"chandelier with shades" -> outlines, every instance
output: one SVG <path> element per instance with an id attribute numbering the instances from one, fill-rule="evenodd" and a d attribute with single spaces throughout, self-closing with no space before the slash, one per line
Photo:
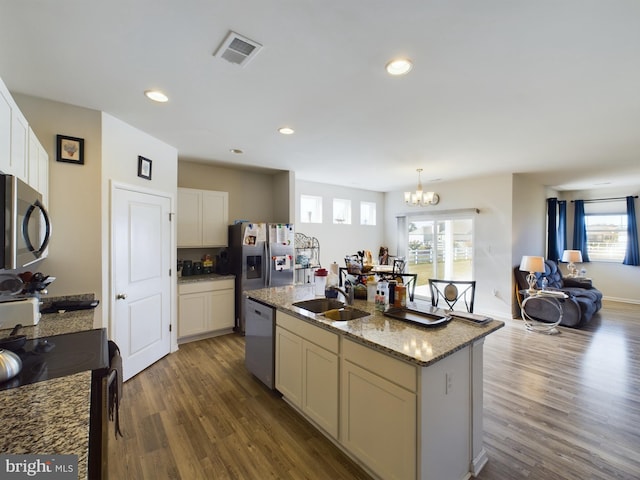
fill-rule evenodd
<path id="1" fill-rule="evenodd" d="M 439 202 L 440 198 L 438 194 L 434 192 L 423 192 L 421 180 L 421 172 L 423 171 L 422 167 L 417 169 L 418 175 L 418 183 L 417 188 L 415 192 L 404 192 L 404 199 L 406 204 L 412 206 L 422 206 L 435 205 Z"/>

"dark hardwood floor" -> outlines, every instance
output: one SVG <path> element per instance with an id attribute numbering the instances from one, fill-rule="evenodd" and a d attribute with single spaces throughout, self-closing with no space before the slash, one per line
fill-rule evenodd
<path id="1" fill-rule="evenodd" d="M 530 480 L 640 479 L 640 306 L 607 302 L 588 327 L 580 330 L 561 328 L 561 335 L 551 336 L 526 332 L 521 320 L 507 320 L 506 326 L 486 339 L 484 361 L 484 441 L 490 460 L 478 478 L 482 480 Z M 121 420 L 124 437 L 115 441 L 111 433 L 109 447 L 110 475 L 111 479 L 368 479 L 367 475 L 280 399 L 251 376 L 244 367 L 244 339 L 234 334 L 186 344 L 124 384 Z"/>

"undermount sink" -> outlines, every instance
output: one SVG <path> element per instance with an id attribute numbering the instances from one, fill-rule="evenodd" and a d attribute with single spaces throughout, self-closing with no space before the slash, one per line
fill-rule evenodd
<path id="1" fill-rule="evenodd" d="M 343 307 L 345 308 L 334 309 L 326 311 L 323 314 L 325 318 L 336 321 L 345 321 L 352 320 L 364 317 L 371 314 L 367 312 L 349 307 Z"/>
<path id="2" fill-rule="evenodd" d="M 344 307 L 344 303 L 338 300 L 330 298 L 317 298 L 308 300 L 296 302 L 291 305 L 315 313 L 320 313 L 335 309 L 338 309 Z"/>

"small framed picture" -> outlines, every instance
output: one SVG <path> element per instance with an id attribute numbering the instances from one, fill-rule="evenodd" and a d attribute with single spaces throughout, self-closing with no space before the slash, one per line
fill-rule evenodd
<path id="1" fill-rule="evenodd" d="M 57 162 L 65 162 L 79 164 L 84 164 L 84 140 L 85 139 L 61 135 L 57 135 Z"/>
<path id="2" fill-rule="evenodd" d="M 138 176 L 147 180 L 151 180 L 152 172 L 152 162 L 151 160 L 141 156 L 138 156 Z"/>

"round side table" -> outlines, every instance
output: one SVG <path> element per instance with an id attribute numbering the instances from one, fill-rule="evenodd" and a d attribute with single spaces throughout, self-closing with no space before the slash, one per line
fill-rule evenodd
<path id="1" fill-rule="evenodd" d="M 526 329 L 533 332 L 548 334 L 553 335 L 561 332 L 556 328 L 562 320 L 563 314 L 562 301 L 568 296 L 561 292 L 553 293 L 542 291 L 538 291 L 534 294 L 526 293 L 526 297 L 522 303 L 521 310 Z M 545 311 L 553 313 L 553 320 L 541 320 L 528 313 L 526 307 L 528 303 L 533 301 L 544 302 L 549 306 Z"/>

